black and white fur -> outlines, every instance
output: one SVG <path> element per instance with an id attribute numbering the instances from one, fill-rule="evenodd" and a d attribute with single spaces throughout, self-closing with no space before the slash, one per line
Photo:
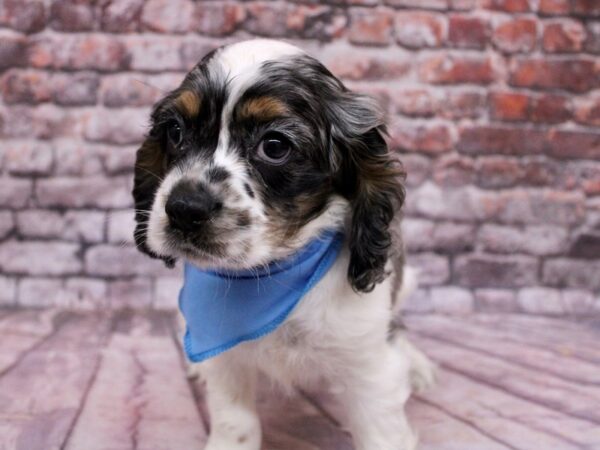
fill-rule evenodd
<path id="1" fill-rule="evenodd" d="M 384 116 L 373 100 L 349 91 L 320 63 L 292 45 L 272 40 L 252 40 L 224 47 L 206 56 L 187 76 L 182 84 L 154 107 L 151 132 L 137 154 L 134 194 L 136 205 L 136 242 L 141 250 L 172 265 L 177 257 L 186 259 L 203 268 L 252 268 L 288 256 L 327 228 L 344 229 L 346 240 L 341 254 L 324 278 L 310 291 L 282 326 L 262 339 L 242 344 L 199 365 L 207 385 L 211 427 L 207 450 L 260 450 L 261 428 L 255 408 L 256 381 L 259 370 L 284 386 L 312 387 L 334 381 L 338 400 L 347 414 L 346 421 L 358 450 L 408 450 L 416 447 L 416 439 L 407 423 L 403 406 L 415 384 L 426 384 L 432 377 L 430 363 L 399 334 L 390 332 L 398 303 L 392 294 L 402 283 L 401 297 L 414 281 L 403 266 L 400 238 L 391 231 L 405 195 L 400 182 L 401 170 L 386 147 Z M 210 206 L 210 218 L 188 222 L 184 230 L 174 226 L 168 200 L 199 191 Z M 291 148 L 281 161 L 267 157 L 262 149 L 267 136 L 275 136 Z"/>

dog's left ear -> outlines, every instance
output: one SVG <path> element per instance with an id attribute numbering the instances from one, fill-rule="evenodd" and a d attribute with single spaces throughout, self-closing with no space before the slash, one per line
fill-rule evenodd
<path id="1" fill-rule="evenodd" d="M 164 158 L 159 141 L 152 136 L 148 136 L 144 142 L 137 151 L 134 173 L 134 185 L 132 193 L 134 199 L 136 227 L 134 233 L 135 242 L 138 249 L 152 257 L 162 259 L 168 267 L 173 267 L 175 263 L 175 259 L 158 255 L 149 248 L 147 244 L 147 231 L 149 215 L 152 208 L 153 201 L 161 181 L 165 177 Z"/>
<path id="2" fill-rule="evenodd" d="M 348 239 L 350 251 L 350 261 L 348 271 L 348 277 L 354 291 L 369 292 L 385 278 L 385 267 L 392 242 L 390 223 L 404 202 L 404 189 L 401 182 L 405 174 L 400 163 L 389 151 L 384 137 L 386 133 L 385 116 L 373 99 L 344 90 L 337 99 L 331 102 L 330 107 L 331 138 L 333 147 L 332 162 L 337 174 L 336 183 L 340 192 L 351 201 L 352 215 Z"/>

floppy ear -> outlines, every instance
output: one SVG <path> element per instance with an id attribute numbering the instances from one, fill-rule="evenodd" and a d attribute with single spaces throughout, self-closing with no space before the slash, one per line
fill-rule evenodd
<path id="1" fill-rule="evenodd" d="M 147 246 L 147 230 L 149 215 L 152 208 L 154 197 L 165 174 L 164 157 L 159 142 L 150 135 L 137 151 L 134 175 L 134 185 L 132 193 L 135 205 L 135 214 L 136 226 L 134 234 L 135 243 L 138 249 L 152 257 L 162 259 L 168 267 L 173 267 L 175 262 L 173 258 L 159 256 Z"/>
<path id="2" fill-rule="evenodd" d="M 331 121 L 332 125 L 331 135 L 334 147 L 334 166 L 337 166 L 337 178 L 338 188 L 351 201 L 352 213 L 349 236 L 350 260 L 348 271 L 348 278 L 355 291 L 368 292 L 374 289 L 375 285 L 385 279 L 385 267 L 392 242 L 390 223 L 402 205 L 404 198 L 404 189 L 401 182 L 405 174 L 399 161 L 390 154 L 384 138 L 386 131 L 383 113 L 374 100 L 348 91 L 343 91 L 338 100 L 333 102 Z"/>

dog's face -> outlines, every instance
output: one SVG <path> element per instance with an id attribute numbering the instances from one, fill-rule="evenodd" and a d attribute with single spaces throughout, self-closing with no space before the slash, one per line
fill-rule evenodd
<path id="1" fill-rule="evenodd" d="M 368 291 L 382 279 L 390 243 L 389 224 L 403 199 L 403 191 L 398 179 L 399 170 L 390 156 L 383 138 L 384 128 L 383 116 L 372 100 L 350 92 L 320 63 L 289 44 L 257 39 L 224 47 L 206 56 L 186 77 L 180 86 L 155 105 L 152 115 L 152 129 L 137 153 L 133 195 L 136 207 L 136 243 L 141 250 L 170 264 L 179 256 L 205 268 L 251 268 L 287 256 L 326 228 L 345 228 L 351 252 L 349 279 L 356 291 Z"/>

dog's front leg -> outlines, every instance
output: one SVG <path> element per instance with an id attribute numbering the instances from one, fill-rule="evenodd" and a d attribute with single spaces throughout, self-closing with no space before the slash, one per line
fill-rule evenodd
<path id="1" fill-rule="evenodd" d="M 205 450 L 260 450 L 261 444 L 261 429 L 259 420 L 256 410 L 256 386 L 257 378 L 256 369 L 241 364 L 233 359 L 230 354 L 226 353 L 204 362 L 200 367 L 201 373 L 207 384 L 207 401 L 210 418 L 210 434 Z"/>
<path id="2" fill-rule="evenodd" d="M 410 392 L 409 363 L 404 356 L 387 344 L 379 351 L 371 352 L 369 358 L 355 361 L 348 366 L 348 370 L 340 397 L 341 402 L 346 412 L 346 419 L 357 450 L 412 450 L 416 448 L 417 440 L 408 423 L 405 415 L 404 406 Z"/>

